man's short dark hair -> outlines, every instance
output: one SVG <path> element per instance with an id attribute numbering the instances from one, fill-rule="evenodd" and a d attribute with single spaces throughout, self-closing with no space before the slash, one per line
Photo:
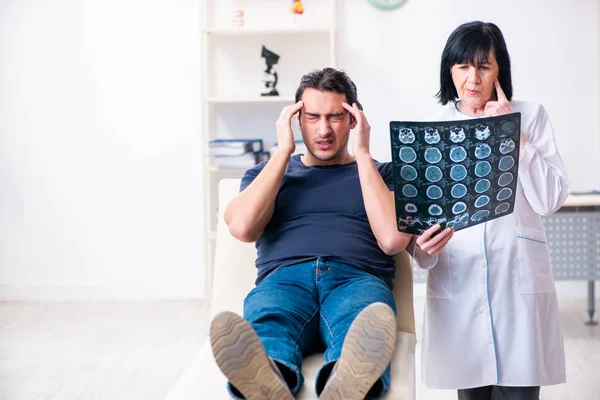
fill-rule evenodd
<path id="1" fill-rule="evenodd" d="M 314 70 L 304 75 L 296 92 L 295 99 L 296 102 L 300 101 L 304 92 L 308 88 L 312 88 L 320 91 L 344 94 L 346 98 L 346 102 L 350 105 L 356 103 L 360 110 L 364 109 L 358 100 L 356 86 L 346 73 L 343 71 L 328 67 L 320 70 Z"/>
<path id="2" fill-rule="evenodd" d="M 473 21 L 460 26 L 452 32 L 447 41 L 441 57 L 440 78 L 440 89 L 436 96 L 439 98 L 440 103 L 444 105 L 451 101 L 455 103 L 458 101 L 458 95 L 451 76 L 451 67 L 457 64 L 470 64 L 476 66 L 486 62 L 491 49 L 494 54 L 499 67 L 498 80 L 508 100 L 512 99 L 513 94 L 510 58 L 504 38 L 501 31 L 495 24 L 478 21 Z"/>

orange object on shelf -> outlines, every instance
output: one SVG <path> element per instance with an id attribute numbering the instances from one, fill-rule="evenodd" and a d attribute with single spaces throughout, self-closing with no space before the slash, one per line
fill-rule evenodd
<path id="1" fill-rule="evenodd" d="M 294 0 L 293 3 L 292 7 L 291 12 L 295 14 L 302 15 L 304 11 L 304 8 L 300 0 Z"/>

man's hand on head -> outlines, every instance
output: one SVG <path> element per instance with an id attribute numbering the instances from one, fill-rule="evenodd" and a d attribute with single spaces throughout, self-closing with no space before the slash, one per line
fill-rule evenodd
<path id="1" fill-rule="evenodd" d="M 276 122 L 277 140 L 278 150 L 290 156 L 295 150 L 295 146 L 294 135 L 291 126 L 292 117 L 296 114 L 303 108 L 304 104 L 302 100 L 293 105 L 284 107 L 281 112 L 279 118 Z"/>
<path id="2" fill-rule="evenodd" d="M 371 128 L 363 112 L 355 102 L 352 106 L 344 102 L 342 105 L 351 115 L 355 119 L 352 123 L 351 127 L 356 129 L 356 134 L 354 140 L 354 147 L 353 151 L 356 158 L 363 155 L 370 155 L 370 132 Z"/>

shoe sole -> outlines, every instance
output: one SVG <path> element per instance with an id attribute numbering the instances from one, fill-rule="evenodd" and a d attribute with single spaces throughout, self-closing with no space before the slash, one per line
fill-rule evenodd
<path id="1" fill-rule="evenodd" d="M 235 313 L 229 312 L 222 312 L 215 317 L 211 324 L 210 331 L 210 338 L 214 357 L 218 366 L 235 388 L 242 393 L 247 400 L 295 400 L 286 384 L 282 382 L 276 374 L 257 334 L 247 321 Z"/>
<path id="2" fill-rule="evenodd" d="M 332 375 L 329 379 L 319 399 L 324 400 L 363 400 L 375 382 L 379 379 L 390 363 L 395 349 L 396 329 L 396 324 L 394 312 L 389 306 L 383 303 L 375 303 L 368 306 L 360 312 L 351 325 L 344 341 L 340 358 Z"/>

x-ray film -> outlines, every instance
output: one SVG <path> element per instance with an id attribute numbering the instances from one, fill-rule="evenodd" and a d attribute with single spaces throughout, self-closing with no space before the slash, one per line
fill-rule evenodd
<path id="1" fill-rule="evenodd" d="M 520 112 L 501 116 L 457 121 L 429 122 L 390 122 L 396 212 L 398 231 L 419 234 L 436 223 L 459 230 L 513 213 L 518 170 L 520 138 Z"/>

